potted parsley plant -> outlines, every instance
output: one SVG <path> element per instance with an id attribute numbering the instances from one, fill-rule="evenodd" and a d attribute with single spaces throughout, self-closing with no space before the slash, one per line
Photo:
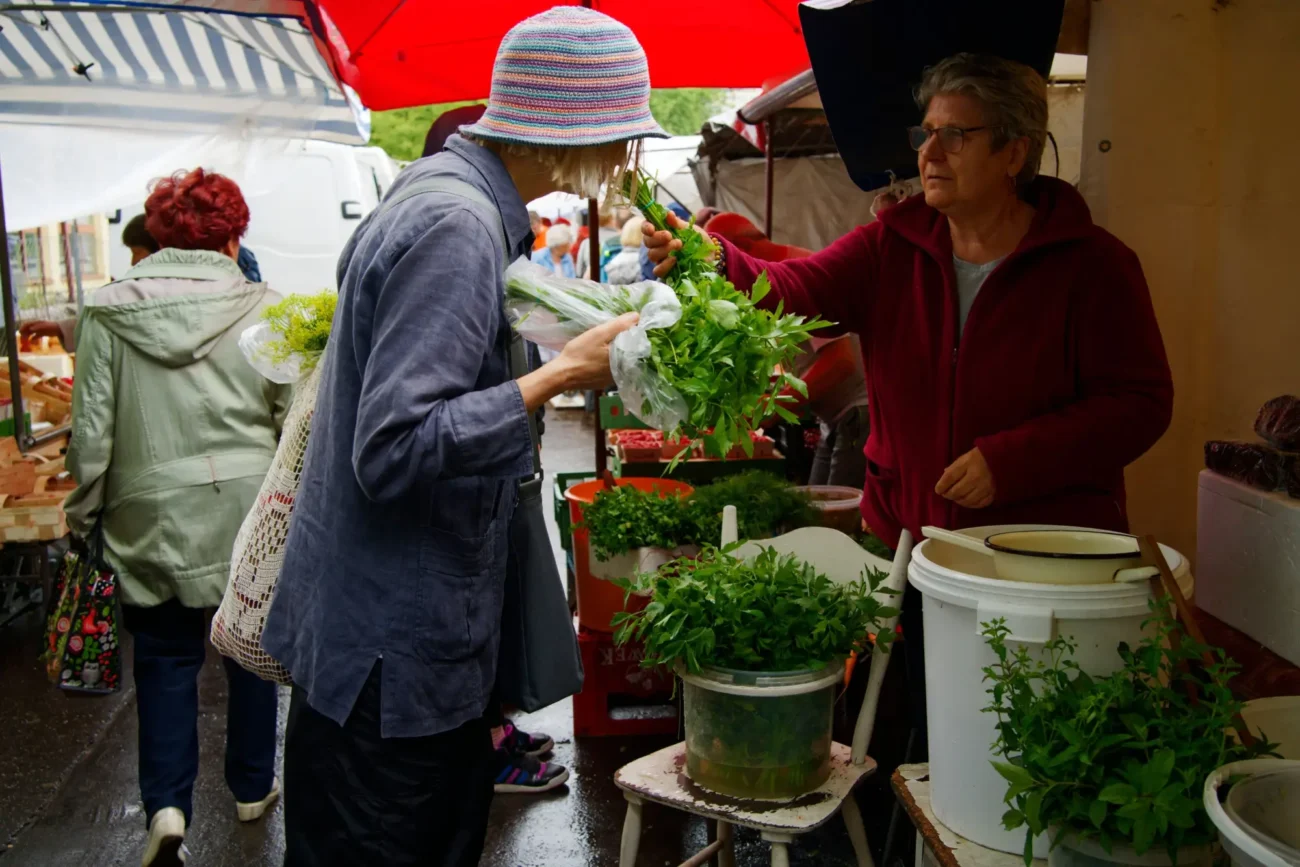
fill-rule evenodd
<path id="1" fill-rule="evenodd" d="M 621 582 L 628 592 L 652 592 L 653 598 L 642 611 L 619 614 L 614 620 L 617 643 L 638 640 L 644 643 L 644 665 L 672 664 L 683 681 L 687 774 L 699 786 L 725 795 L 764 799 L 790 798 L 818 788 L 830 775 L 832 707 L 846 657 L 853 649 L 863 649 L 878 623 L 898 614 L 882 600 L 884 573 L 873 570 L 855 582 L 837 583 L 796 558 L 767 549 L 751 559 L 740 560 L 729 551 L 708 547 L 696 559 L 678 559 L 651 573 Z M 881 633 L 877 645 L 886 649 L 894 634 Z"/>
<path id="2" fill-rule="evenodd" d="M 1009 630 L 1002 620 L 986 624 L 983 633 L 997 660 L 983 671 L 992 703 L 985 711 L 998 714 L 996 752 L 1006 760 L 994 765 L 1007 782 L 1005 828 L 1026 828 L 1025 863 L 1031 864 L 1035 836 L 1050 835 L 1052 867 L 1112 867 L 1116 865 L 1198 867 L 1211 865 L 1217 833 L 1202 804 L 1202 788 L 1208 775 L 1224 764 L 1268 754 L 1274 746 L 1260 739 L 1248 747 L 1230 733 L 1243 705 L 1228 688 L 1237 666 L 1218 649 L 1205 648 L 1185 635 L 1172 616 L 1168 599 L 1153 606 L 1143 641 L 1136 647 L 1118 645 L 1119 669 L 1105 678 L 1089 676 L 1071 659 L 1076 644 L 1062 636 L 1047 643 L 1041 654 L 1008 644 Z M 1212 663 L 1202 664 L 1208 649 Z"/>

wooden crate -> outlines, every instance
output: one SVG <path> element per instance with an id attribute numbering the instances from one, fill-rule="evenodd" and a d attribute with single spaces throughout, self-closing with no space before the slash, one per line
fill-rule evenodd
<path id="1" fill-rule="evenodd" d="M 37 467 L 34 461 L 21 460 L 4 465 L 0 465 L 0 495 L 22 495 L 31 494 L 36 491 L 37 479 Z"/>
<path id="2" fill-rule="evenodd" d="M 3 497 L 0 507 L 0 541 L 11 542 L 51 541 L 67 535 L 68 531 L 63 505 L 67 491 L 41 492 L 25 495 Z"/>

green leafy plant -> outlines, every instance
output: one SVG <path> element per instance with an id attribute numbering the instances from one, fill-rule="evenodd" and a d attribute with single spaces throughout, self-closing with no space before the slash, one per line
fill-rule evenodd
<path id="1" fill-rule="evenodd" d="M 854 538 L 863 549 L 872 554 L 886 560 L 892 561 L 894 557 L 894 553 L 880 538 L 869 532 L 864 532 L 854 535 Z"/>
<path id="2" fill-rule="evenodd" d="M 684 500 L 675 492 L 662 496 L 656 491 L 647 492 L 629 485 L 621 485 L 612 489 L 598 492 L 592 503 L 583 508 L 583 521 L 579 528 L 587 530 L 592 550 L 600 561 L 641 547 L 674 548 L 681 544 L 686 509 Z"/>
<path id="3" fill-rule="evenodd" d="M 654 598 L 642 612 L 615 614 L 616 640 L 619 644 L 635 639 L 644 643 L 644 666 L 680 663 L 688 672 L 698 673 L 704 665 L 751 671 L 792 671 L 822 668 L 859 646 L 881 621 L 897 615 L 897 610 L 884 604 L 877 594 L 886 575 L 873 569 L 856 582 L 836 583 L 792 556 L 766 549 L 750 561 L 735 558 L 729 551 L 709 547 L 694 559 L 681 558 L 663 566 L 656 572 L 617 581 L 628 593 L 652 591 Z M 877 637 L 878 647 L 887 648 L 894 636 L 888 630 Z"/>
<path id="4" fill-rule="evenodd" d="M 819 319 L 785 314 L 781 303 L 772 311 L 756 306 L 771 290 L 766 274 L 760 275 L 748 296 L 716 273 L 717 244 L 695 228 L 668 229 L 666 208 L 653 198 L 651 178 L 639 171 L 625 174 L 624 193 L 656 229 L 672 231 L 683 247 L 675 253 L 677 264 L 664 280 L 675 290 L 682 305 L 682 317 L 673 328 L 649 330 L 652 348 L 651 365 L 686 400 L 687 419 L 668 434 L 672 437 L 703 438 L 710 453 L 723 458 L 736 444 L 750 457 L 754 447 L 748 434 L 773 414 L 793 423 L 798 419 L 785 405 L 799 399 L 785 389 L 807 397 L 806 385 L 792 373 L 794 359 L 811 331 L 830 324 Z M 630 412 L 646 414 L 648 407 L 629 407 Z"/>
<path id="5" fill-rule="evenodd" d="M 683 502 L 687 512 L 682 530 L 682 542 L 700 545 L 718 545 L 721 539 L 722 513 L 726 505 L 736 505 L 738 537 L 742 539 L 762 539 L 797 528 L 816 524 L 818 515 L 809 498 L 784 479 L 764 471 L 752 470 L 724 478 L 699 488 Z"/>
<path id="6" fill-rule="evenodd" d="M 1221 765 L 1270 753 L 1275 746 L 1261 741 L 1245 747 L 1228 734 L 1242 706 L 1228 688 L 1237 667 L 1221 650 L 1204 648 L 1180 632 L 1167 598 L 1152 606 L 1145 639 L 1134 649 L 1122 642 L 1117 649 L 1123 667 L 1108 677 L 1094 678 L 1082 671 L 1072 657 L 1077 644 L 1064 637 L 1048 642 L 1041 657 L 1031 655 L 1024 645 L 1008 646 L 1009 629 L 1001 619 L 983 625 L 983 634 L 998 661 L 983 670 L 992 701 L 985 710 L 998 716 L 996 752 L 1007 760 L 993 764 L 1008 783 L 1004 824 L 1009 829 L 1026 827 L 1025 862 L 1031 864 L 1034 837 L 1051 829 L 1054 847 L 1068 835 L 1097 841 L 1108 853 L 1115 844 L 1131 846 L 1138 855 L 1160 845 L 1175 859 L 1179 847 L 1213 842 L 1218 836 L 1202 805 L 1202 787 L 1208 774 Z M 1204 666 L 1200 658 L 1209 649 L 1214 663 Z M 1168 640 L 1178 630 L 1181 641 Z"/>
<path id="7" fill-rule="evenodd" d="M 304 371 L 314 365 L 324 350 L 329 338 L 337 300 L 337 293 L 328 290 L 312 295 L 291 295 L 280 302 L 265 309 L 261 317 L 282 339 L 267 346 L 272 362 L 283 363 L 293 354 L 302 355 Z"/>
<path id="8" fill-rule="evenodd" d="M 682 242 L 682 248 L 674 254 L 676 265 L 663 280 L 675 289 L 687 281 L 696 282 L 716 276 L 716 264 L 719 251 L 718 245 L 706 235 L 695 230 L 693 217 L 687 227 L 673 229 L 668 226 L 668 209 L 656 200 L 654 191 L 657 183 L 644 172 L 638 170 L 624 173 L 624 194 L 648 222 L 658 231 L 670 231 L 676 240 Z"/>

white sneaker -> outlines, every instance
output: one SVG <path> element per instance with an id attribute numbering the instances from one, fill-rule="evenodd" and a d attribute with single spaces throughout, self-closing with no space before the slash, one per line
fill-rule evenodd
<path id="1" fill-rule="evenodd" d="M 280 797 L 280 785 L 278 779 L 273 779 L 272 788 L 269 794 L 260 801 L 249 803 L 237 802 L 237 809 L 239 821 L 247 823 L 259 820 L 275 802 Z"/>
<path id="2" fill-rule="evenodd" d="M 188 855 L 184 842 L 186 828 L 184 814 L 179 808 L 169 807 L 158 811 L 150 821 L 148 843 L 142 859 L 142 867 L 177 867 L 184 864 Z"/>

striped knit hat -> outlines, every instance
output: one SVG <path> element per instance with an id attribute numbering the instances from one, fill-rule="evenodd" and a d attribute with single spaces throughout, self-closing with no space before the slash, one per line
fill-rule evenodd
<path id="1" fill-rule="evenodd" d="M 649 76 L 645 53 L 629 28 L 596 10 L 564 5 L 521 21 L 506 34 L 495 58 L 489 103 L 480 121 L 462 129 L 476 138 L 529 145 L 585 146 L 650 137 L 668 138 L 649 111 Z"/>

